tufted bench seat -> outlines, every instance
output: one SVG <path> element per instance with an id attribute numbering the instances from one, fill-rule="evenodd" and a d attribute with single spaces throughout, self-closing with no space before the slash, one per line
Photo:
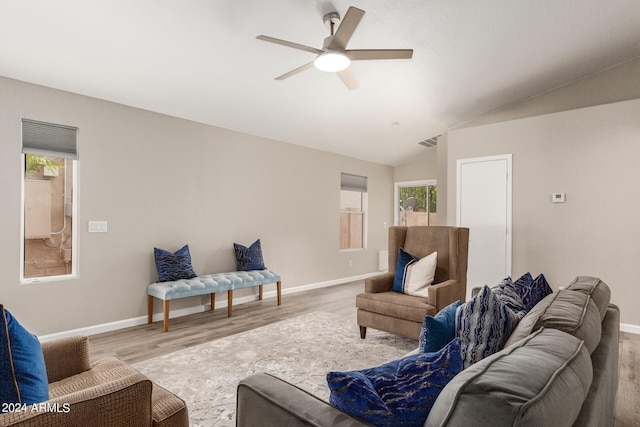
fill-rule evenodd
<path id="1" fill-rule="evenodd" d="M 263 284 L 277 283 L 277 304 L 281 306 L 281 276 L 268 269 L 264 270 L 240 271 L 199 276 L 191 279 L 182 279 L 175 281 L 153 283 L 148 286 L 148 324 L 153 323 L 153 309 L 154 297 L 163 301 L 164 309 L 164 331 L 167 332 L 169 328 L 169 316 L 170 300 L 209 294 L 211 299 L 211 312 L 215 306 L 215 293 L 227 291 L 228 301 L 228 317 L 232 317 L 232 306 L 233 290 L 250 287 L 259 286 L 259 300 L 263 299 Z"/>

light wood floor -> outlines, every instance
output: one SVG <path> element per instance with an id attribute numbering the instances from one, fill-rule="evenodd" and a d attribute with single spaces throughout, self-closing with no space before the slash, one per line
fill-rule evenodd
<path id="1" fill-rule="evenodd" d="M 207 312 L 171 319 L 169 333 L 162 332 L 162 321 L 158 322 L 91 336 L 90 341 L 92 361 L 107 356 L 114 356 L 126 362 L 131 363 L 155 357 L 209 341 L 245 331 L 317 310 L 331 312 L 342 315 L 351 315 L 355 320 L 355 295 L 363 291 L 364 286 L 362 281 L 289 295 L 282 295 L 282 306 L 277 306 L 274 298 L 234 306 L 232 319 L 226 317 L 227 309 L 218 309 L 212 313 Z M 640 427 L 640 335 L 622 333 L 620 343 L 621 362 L 615 427 Z"/>

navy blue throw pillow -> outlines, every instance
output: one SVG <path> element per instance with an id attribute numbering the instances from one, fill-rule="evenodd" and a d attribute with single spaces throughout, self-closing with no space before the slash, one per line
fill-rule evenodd
<path id="1" fill-rule="evenodd" d="M 444 308 L 434 316 L 426 316 L 424 320 L 419 340 L 419 344 L 418 348 L 421 353 L 430 353 L 439 351 L 451 341 L 455 338 L 455 316 L 456 310 L 462 303 L 458 300 Z"/>
<path id="2" fill-rule="evenodd" d="M 162 282 L 173 281 L 181 279 L 189 279 L 197 276 L 193 269 L 188 245 L 186 245 L 174 253 L 158 248 L 154 248 L 154 256 L 159 280 L 157 281 Z"/>
<path id="3" fill-rule="evenodd" d="M 396 292 L 403 293 L 403 287 L 405 275 L 409 267 L 420 259 L 406 252 L 401 248 L 399 248 L 396 268 L 392 290 Z"/>
<path id="4" fill-rule="evenodd" d="M 37 337 L 29 332 L 0 304 L 0 404 L 11 403 L 17 403 L 30 405 L 47 401 L 49 397 L 47 373 L 41 346 Z"/>
<path id="5" fill-rule="evenodd" d="M 264 264 L 260 239 L 257 239 L 249 248 L 234 242 L 234 248 L 236 260 L 237 271 L 265 270 L 266 268 Z"/>
<path id="6" fill-rule="evenodd" d="M 405 357 L 377 367 L 357 371 L 339 372 L 329 372 L 326 377 L 331 392 L 329 402 L 339 409 L 374 425 L 385 427 L 418 427 L 423 425 L 439 394 L 452 378 L 462 370 L 462 358 L 460 348 L 460 341 L 457 337 L 440 351 L 435 353 L 422 353 Z"/>

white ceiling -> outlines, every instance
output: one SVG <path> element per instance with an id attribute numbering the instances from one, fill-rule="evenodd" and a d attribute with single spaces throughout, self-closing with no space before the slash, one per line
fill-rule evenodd
<path id="1" fill-rule="evenodd" d="M 640 0 L 335 0 L 330 2 L 311 0 L 0 0 L 0 75 L 274 139 L 389 165 L 403 164 L 427 150 L 416 143 L 486 113 L 636 57 L 640 56 Z M 413 59 L 400 61 L 361 61 L 351 64 L 361 88 L 349 92 L 336 75 L 310 69 L 281 82 L 273 78 L 314 59 L 313 54 L 254 39 L 262 34 L 320 48 L 328 32 L 321 17 L 334 9 L 343 16 L 350 5 L 367 11 L 347 47 L 351 49 L 414 49 Z"/>

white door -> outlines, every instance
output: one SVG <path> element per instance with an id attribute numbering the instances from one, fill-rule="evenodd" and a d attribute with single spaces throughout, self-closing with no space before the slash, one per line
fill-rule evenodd
<path id="1" fill-rule="evenodd" d="M 511 273 L 511 154 L 505 155 L 457 160 L 457 225 L 463 227 L 468 227 L 470 231 L 467 282 L 467 299 L 470 298 L 471 288 L 478 286 L 496 284 Z"/>

